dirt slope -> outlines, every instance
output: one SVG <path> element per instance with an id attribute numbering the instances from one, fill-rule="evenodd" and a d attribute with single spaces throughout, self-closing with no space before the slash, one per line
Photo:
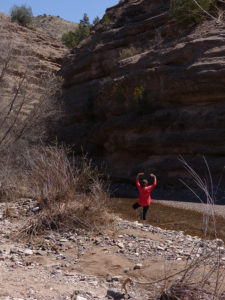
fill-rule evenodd
<path id="1" fill-rule="evenodd" d="M 77 27 L 77 23 L 73 22 L 67 21 L 58 16 L 44 15 L 40 15 L 38 16 L 33 18 L 32 23 L 34 27 L 39 29 L 48 34 L 59 40 L 61 40 L 62 34 L 68 32 L 68 31 L 72 31 Z"/>

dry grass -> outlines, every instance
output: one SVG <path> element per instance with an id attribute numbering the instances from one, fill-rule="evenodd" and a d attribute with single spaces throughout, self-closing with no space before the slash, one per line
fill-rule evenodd
<path id="1" fill-rule="evenodd" d="M 33 18 L 32 23 L 34 27 L 39 29 L 48 34 L 60 40 L 63 34 L 69 31 L 73 31 L 78 25 L 78 24 L 73 22 L 67 21 L 63 19 L 58 16 L 44 15 L 40 15 L 38 16 Z"/>
<path id="2" fill-rule="evenodd" d="M 108 196 L 107 192 L 103 186 L 103 182 L 100 178 L 96 169 L 92 167 L 91 162 L 84 156 L 79 162 L 75 161 L 71 164 L 66 151 L 63 147 L 60 148 L 56 146 L 50 147 L 43 146 L 32 150 L 25 155 L 25 159 L 27 163 L 27 170 L 25 176 L 25 186 L 29 189 L 32 196 L 37 202 L 41 212 L 34 216 L 26 223 L 21 232 L 23 236 L 31 235 L 32 236 L 37 235 L 46 230 L 69 230 L 81 227 L 90 230 L 95 230 L 99 225 L 107 223 L 110 219 L 106 211 L 108 203 Z"/>
<path id="3" fill-rule="evenodd" d="M 12 147 L 16 148 L 15 144 L 19 141 L 36 142 L 40 139 L 46 138 L 49 125 L 55 125 L 60 115 L 60 108 L 56 100 L 61 91 L 62 82 L 62 78 L 49 71 L 47 71 L 41 75 L 37 75 L 34 66 L 30 66 L 34 59 L 33 57 L 20 59 L 15 57 L 16 47 L 12 41 L 2 42 L 2 50 L 0 56 L 0 89 L 1 93 L 0 112 L 0 147 L 1 157 L 4 155 L 3 150 L 7 155 Z M 29 47 L 25 51 L 31 51 Z M 16 76 L 12 76 L 16 71 Z M 35 81 L 38 86 L 34 85 Z M 48 128 L 45 124 L 48 123 Z"/>
<path id="4" fill-rule="evenodd" d="M 203 212 L 202 238 L 205 239 L 208 235 L 210 229 L 210 234 L 213 234 L 215 241 L 215 249 L 208 249 L 207 244 L 203 240 L 193 248 L 192 253 L 196 256 L 192 261 L 187 263 L 181 278 L 166 289 L 159 298 L 161 300 L 172 299 L 211 299 L 225 299 L 224 290 L 224 284 L 225 274 L 222 259 L 224 247 L 224 242 L 218 239 L 218 225 L 214 207 L 215 199 L 215 195 L 213 182 L 209 166 L 205 158 L 203 157 L 206 169 L 206 178 L 201 178 L 197 172 L 181 157 L 180 160 L 188 173 L 192 178 L 197 187 L 201 189 L 206 199 L 203 199 L 197 194 L 185 183 L 184 183 L 196 196 L 201 203 L 206 202 L 208 210 Z M 196 279 L 196 274 L 201 269 L 200 277 Z M 202 255 L 197 255 L 201 246 Z"/>
<path id="5" fill-rule="evenodd" d="M 204 289 L 189 285 L 179 283 L 172 286 L 171 286 L 169 290 L 164 292 L 163 293 L 157 300 L 201 300 L 199 299 L 206 300 L 210 300 L 215 299 L 219 300 L 220 299 L 224 299 L 224 296 L 222 295 L 214 299 L 214 295 L 210 292 Z"/>
<path id="6" fill-rule="evenodd" d="M 143 49 L 141 48 L 136 48 L 132 46 L 129 48 L 125 48 L 120 51 L 120 58 L 123 59 L 134 56 L 143 52 Z"/>

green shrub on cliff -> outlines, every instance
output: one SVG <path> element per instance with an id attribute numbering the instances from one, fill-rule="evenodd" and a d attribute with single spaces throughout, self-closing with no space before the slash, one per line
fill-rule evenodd
<path id="1" fill-rule="evenodd" d="M 144 114 L 146 113 L 151 106 L 148 100 L 147 93 L 146 89 L 142 86 L 138 87 L 137 86 L 134 90 L 133 97 L 135 101 L 138 105 L 138 107 L 139 113 Z"/>
<path id="2" fill-rule="evenodd" d="M 100 21 L 101 24 L 108 24 L 110 21 L 109 16 L 105 13 L 101 20 Z"/>
<path id="3" fill-rule="evenodd" d="M 15 5 L 14 5 L 11 10 L 11 19 L 13 22 L 17 22 L 19 24 L 23 26 L 27 26 L 31 24 L 32 23 L 32 19 L 33 15 L 31 7 L 27 7 L 24 5 L 19 6 Z"/>
<path id="4" fill-rule="evenodd" d="M 161 106 L 155 98 L 150 97 L 149 93 L 144 86 L 139 86 L 135 88 L 133 92 L 133 98 L 137 105 L 138 110 L 139 114 L 143 115 L 146 114 L 153 113 L 159 109 L 161 108 Z"/>
<path id="5" fill-rule="evenodd" d="M 82 41 L 87 38 L 90 34 L 90 30 L 92 26 L 89 21 L 89 19 L 86 13 L 85 13 L 82 20 L 80 20 L 79 26 L 74 31 L 70 31 L 62 35 L 62 41 L 68 48 L 72 48 L 79 44 Z"/>
<path id="6" fill-rule="evenodd" d="M 194 0 L 170 0 L 170 17 L 176 22 L 180 24 L 182 23 L 187 24 L 196 24 L 200 22 L 206 15 L 207 14 L 203 11 L 209 12 L 213 7 L 216 3 L 216 0 L 197 0 L 198 6 Z"/>
<path id="7" fill-rule="evenodd" d="M 67 46 L 65 47 L 71 48 L 75 47 L 77 44 L 77 40 L 75 36 L 75 32 L 71 31 L 68 32 L 63 34 L 62 37 L 62 42 Z"/>

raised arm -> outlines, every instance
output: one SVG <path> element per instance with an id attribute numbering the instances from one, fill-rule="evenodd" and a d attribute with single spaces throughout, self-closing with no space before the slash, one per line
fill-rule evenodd
<path id="1" fill-rule="evenodd" d="M 138 173 L 136 177 L 136 186 L 139 188 L 140 187 L 139 176 L 141 176 L 145 174 L 143 173 Z"/>
<path id="2" fill-rule="evenodd" d="M 154 178 L 154 181 L 152 185 L 150 186 L 149 187 L 150 192 L 153 188 L 154 190 L 154 188 L 157 184 L 157 180 L 155 175 L 153 174 L 149 174 L 151 175 L 149 176 Z"/>

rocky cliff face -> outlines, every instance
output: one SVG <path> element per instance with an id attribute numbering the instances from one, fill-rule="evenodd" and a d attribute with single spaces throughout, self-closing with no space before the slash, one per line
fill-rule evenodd
<path id="1" fill-rule="evenodd" d="M 134 176 L 138 171 L 155 172 L 159 178 L 159 190 L 178 187 L 180 178 L 186 177 L 183 167 L 177 156 L 181 155 L 203 175 L 205 168 L 200 156 L 205 155 L 211 168 L 213 178 L 217 181 L 225 163 L 225 145 L 224 141 L 225 125 L 225 57 L 225 26 L 216 24 L 212 21 L 206 21 L 202 24 L 185 30 L 172 23 L 168 16 L 169 0 L 137 0 L 135 1 L 123 1 L 106 11 L 108 18 L 106 24 L 97 24 L 91 37 L 86 44 L 74 49 L 62 68 L 62 73 L 65 79 L 64 90 L 64 99 L 66 114 L 62 136 L 67 142 L 75 144 L 78 149 L 81 145 L 91 154 L 108 165 L 113 181 L 118 183 L 134 181 Z M 167 192 L 163 197 L 171 198 Z"/>
<path id="2" fill-rule="evenodd" d="M 10 124 L 14 124 L 12 127 L 17 128 L 19 120 L 22 120 L 21 129 L 25 123 L 32 123 L 36 116 L 37 106 L 42 98 L 43 106 L 47 104 L 48 92 L 51 88 L 49 79 L 53 73 L 57 72 L 61 66 L 62 59 L 66 51 L 65 47 L 55 39 L 35 29 L 30 29 L 11 22 L 9 16 L 0 13 L 0 45 L 1 49 L 0 54 L 0 118 L 1 122 L 0 135 L 0 141 L 3 135 L 11 128 Z M 11 121 L 9 115 L 13 117 Z M 32 124 L 27 124 L 28 127 Z M 2 128 L 5 124 L 5 129 Z M 42 109 L 40 106 L 38 109 Z"/>

